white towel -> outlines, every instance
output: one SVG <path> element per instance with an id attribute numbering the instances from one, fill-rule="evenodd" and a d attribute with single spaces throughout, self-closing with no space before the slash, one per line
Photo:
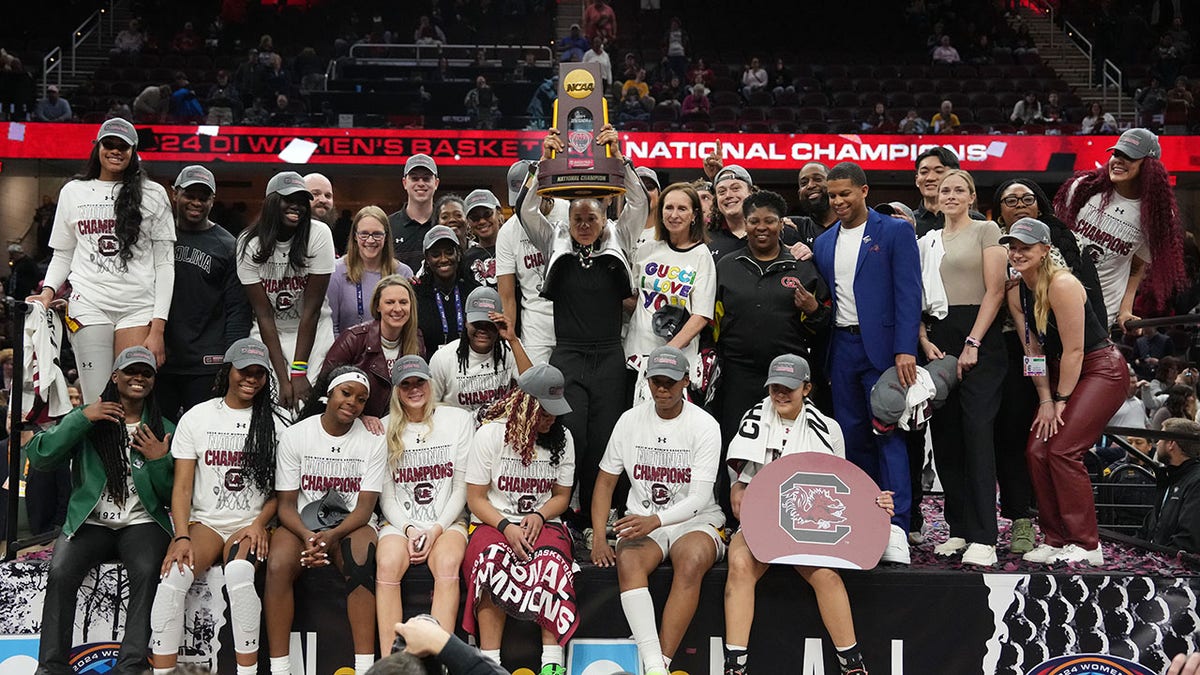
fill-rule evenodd
<path id="1" fill-rule="evenodd" d="M 917 377 L 916 383 L 909 387 L 906 393 L 906 405 L 904 413 L 898 421 L 898 426 L 904 430 L 920 429 L 924 427 L 931 415 L 932 403 L 936 395 L 936 388 L 929 372 L 924 367 L 916 367 Z"/>
<path id="2" fill-rule="evenodd" d="M 27 422 L 37 400 L 45 402 L 47 406 L 46 413 L 49 417 L 56 418 L 67 414 L 72 408 L 69 398 L 66 379 L 59 362 L 63 333 L 63 322 L 56 311 L 44 308 L 40 303 L 26 303 L 26 316 L 23 339 L 24 357 L 23 361 L 24 371 L 22 386 L 22 416 Z"/>
<path id="3" fill-rule="evenodd" d="M 948 301 L 940 272 L 940 266 L 945 253 L 941 230 L 932 230 L 918 240 L 923 288 L 923 313 L 939 319 L 945 318 L 948 314 Z"/>

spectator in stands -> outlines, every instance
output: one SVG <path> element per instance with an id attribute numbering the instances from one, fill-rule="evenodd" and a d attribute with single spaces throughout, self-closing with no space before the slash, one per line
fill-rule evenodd
<path id="1" fill-rule="evenodd" d="M 463 198 L 455 194 L 448 194 L 438 199 L 434 206 L 434 213 L 437 224 L 450 228 L 454 233 L 463 251 L 467 249 L 471 242 L 471 233 L 466 218 Z"/>
<path id="2" fill-rule="evenodd" d="M 388 414 L 392 369 L 398 360 L 407 355 L 420 355 L 423 359 L 426 353 L 417 324 L 417 302 L 415 290 L 409 280 L 397 273 L 381 278 L 368 297 L 368 318 L 364 322 L 344 327 L 327 354 L 323 368 L 326 374 L 346 365 L 354 365 L 366 374 L 369 385 L 368 397 L 363 411 L 364 421 L 374 430 L 383 431 L 376 421 Z"/>
<path id="3" fill-rule="evenodd" d="M 617 37 L 617 18 L 613 9 L 606 0 L 593 0 L 585 7 L 583 15 L 585 36 L 590 41 L 594 41 L 597 37 L 601 37 L 610 45 Z"/>
<path id="4" fill-rule="evenodd" d="M 645 80 L 646 74 L 645 69 L 639 67 L 633 77 L 625 81 L 621 91 L 623 112 L 631 92 L 636 93 L 636 100 L 647 114 L 652 110 L 656 104 L 655 100 L 650 94 L 649 86 Z"/>
<path id="5" fill-rule="evenodd" d="M 1110 420 L 1108 426 L 1139 428 L 1149 428 L 1150 424 L 1140 390 L 1147 384 L 1144 380 L 1140 380 L 1131 366 L 1129 370 L 1129 385 L 1126 400 Z"/>
<path id="6" fill-rule="evenodd" d="M 203 41 L 201 36 L 195 31 L 193 22 L 187 20 L 180 31 L 176 33 L 172 39 L 171 47 L 172 51 L 188 54 L 195 52 L 199 49 Z"/>
<path id="7" fill-rule="evenodd" d="M 705 87 L 701 84 L 696 84 L 691 87 L 690 91 L 683 99 L 681 109 L 681 116 L 685 118 L 689 116 L 707 116 L 711 108 L 711 104 L 707 96 Z"/>
<path id="8" fill-rule="evenodd" d="M 975 65 L 986 65 L 994 62 L 993 52 L 994 48 L 991 37 L 988 33 L 980 33 L 977 39 L 966 48 L 966 55 L 964 60 L 968 63 Z"/>
<path id="9" fill-rule="evenodd" d="M 214 380 L 220 368 L 220 357 L 233 343 L 250 334 L 252 314 L 237 275 L 236 242 L 234 236 L 209 219 L 216 194 L 215 176 L 202 165 L 185 166 L 175 180 L 173 198 L 176 236 L 175 253 L 175 288 L 164 335 L 167 357 L 158 375 L 157 395 L 161 410 L 171 421 L 178 421 L 183 413 L 212 396 Z"/>
<path id="10" fill-rule="evenodd" d="M 470 275 L 464 272 L 461 265 L 463 248 L 458 237 L 452 229 L 440 224 L 431 228 L 423 237 L 424 265 L 414 281 L 417 303 L 417 315 L 426 353 L 432 355 L 440 347 L 464 335 L 466 322 L 464 306 L 468 295 L 477 285 Z"/>
<path id="11" fill-rule="evenodd" d="M 440 27 L 432 23 L 428 15 L 420 16 L 418 25 L 413 34 L 413 41 L 418 44 L 443 44 L 447 42 L 446 35 Z"/>
<path id="12" fill-rule="evenodd" d="M 1048 226 L 1033 218 L 1023 218 L 1012 225 L 1001 241 L 1009 246 L 1009 264 L 1022 277 L 1019 284 L 1008 291 L 1008 306 L 1027 355 L 1033 359 L 1045 356 L 1046 362 L 1036 361 L 1033 377 L 1038 393 L 1039 408 L 1026 449 L 1044 542 L 1023 556 L 1026 561 L 1038 563 L 1062 562 L 1101 566 L 1103 557 L 1098 537 L 1094 499 L 1087 471 L 1081 460 L 1126 398 L 1128 386 L 1128 366 L 1117 348 L 1108 339 L 1108 332 L 1094 314 L 1087 312 L 1088 297 L 1081 283 L 1051 255 L 1051 235 Z"/>
<path id="13" fill-rule="evenodd" d="M 1185 76 L 1181 76 L 1174 79 L 1174 87 L 1167 92 L 1167 104 L 1178 104 L 1182 106 L 1185 113 L 1190 116 L 1195 106 L 1195 98 L 1189 87 L 1188 81 Z"/>
<path id="14" fill-rule="evenodd" d="M 1174 44 L 1170 33 L 1164 33 L 1158 38 L 1158 42 L 1153 51 L 1153 60 L 1151 64 L 1151 72 L 1163 81 L 1175 81 L 1182 63 L 1182 57 L 1180 52 Z"/>
<path id="15" fill-rule="evenodd" d="M 523 59 L 514 69 L 513 78 L 518 81 L 526 81 L 539 82 L 545 78 L 547 71 L 537 63 L 537 54 L 533 51 L 527 51 L 524 55 Z"/>
<path id="16" fill-rule="evenodd" d="M 591 49 L 583 55 L 582 61 L 586 63 L 593 62 L 598 63 L 600 68 L 602 82 L 604 91 L 607 91 L 613 82 L 613 75 L 611 59 L 608 53 L 605 49 L 606 43 L 603 38 L 597 38 L 591 42 Z"/>
<path id="17" fill-rule="evenodd" d="M 1134 98 L 1143 125 L 1150 124 L 1153 116 L 1162 114 L 1166 108 L 1167 100 L 1167 91 L 1162 87 L 1160 79 L 1152 76 L 1146 87 L 1138 88 Z"/>
<path id="18" fill-rule="evenodd" d="M 951 40 L 948 35 L 944 35 L 940 38 L 938 46 L 933 49 L 932 54 L 932 62 L 935 64 L 948 64 L 953 65 L 961 62 L 961 58 L 957 49 L 951 45 Z"/>
<path id="19" fill-rule="evenodd" d="M 392 237 L 393 253 L 396 259 L 413 269 L 419 268 L 423 260 L 423 236 L 432 225 L 434 200 L 439 183 L 437 164 L 426 154 L 418 154 L 410 157 L 405 164 L 402 185 L 406 194 L 406 202 L 403 208 L 388 216 Z"/>
<path id="20" fill-rule="evenodd" d="M 121 351 L 113 363 L 109 381 L 89 406 L 73 409 L 59 423 L 37 434 L 24 448 L 32 468 L 49 472 L 68 465 L 72 466 L 72 484 L 66 521 L 55 543 L 45 588 L 38 660 L 43 671 L 68 673 L 77 599 L 86 574 L 95 566 L 115 558 L 122 562 L 128 581 L 129 598 L 125 610 L 125 633 L 117 659 L 118 669 L 125 672 L 145 672 L 150 641 L 151 610 L 164 556 L 174 534 L 168 511 L 173 462 L 167 446 L 175 427 L 160 415 L 153 393 L 157 366 L 155 354 L 137 344 Z"/>
<path id="21" fill-rule="evenodd" d="M 1163 357 L 1172 356 L 1174 349 L 1174 343 L 1164 329 L 1160 328 L 1149 332 L 1138 337 L 1135 344 L 1135 351 L 1136 357 L 1133 365 L 1141 378 L 1153 378 L 1158 363 Z"/>
<path id="22" fill-rule="evenodd" d="M 334 218 L 335 209 L 332 185 L 328 178 L 319 173 L 311 173 L 303 177 L 307 188 L 312 195 L 313 199 L 311 206 L 313 217 L 329 225 Z"/>
<path id="23" fill-rule="evenodd" d="M 279 54 L 272 52 L 267 54 L 267 64 L 259 70 L 257 87 L 255 93 L 261 96 L 267 96 L 281 94 L 291 94 L 294 88 L 292 82 L 291 73 L 285 70 L 282 58 Z M 259 56 L 261 61 L 264 53 L 260 50 Z"/>
<path id="24" fill-rule="evenodd" d="M 670 79 L 666 82 L 658 82 L 653 90 L 653 97 L 657 102 L 657 108 L 668 108 L 672 110 L 675 118 L 679 118 L 681 107 L 681 102 L 685 95 L 680 77 L 671 72 Z"/>
<path id="25" fill-rule="evenodd" d="M 168 113 L 168 120 L 178 123 L 198 123 L 204 121 L 205 113 L 198 97 L 192 88 L 186 75 L 181 72 L 176 75 L 174 88 L 170 98 Z"/>
<path id="26" fill-rule="evenodd" d="M 146 35 L 142 28 L 142 21 L 136 17 L 130 20 L 128 27 L 119 32 L 114 40 L 112 51 L 113 53 L 136 54 L 141 51 L 146 41 Z"/>
<path id="27" fill-rule="evenodd" d="M 275 105 L 268 110 L 269 122 L 272 126 L 285 127 L 296 126 L 297 120 L 297 115 L 302 112 L 303 103 L 294 103 L 286 93 L 279 93 L 274 96 Z"/>
<path id="28" fill-rule="evenodd" d="M 65 98 L 60 97 L 58 87 L 54 85 L 48 85 L 46 92 L 46 96 L 38 101 L 33 111 L 32 117 L 34 121 L 45 122 L 70 122 L 73 117 L 71 106 Z"/>
<path id="29" fill-rule="evenodd" d="M 939 112 L 934 115 L 930 122 L 930 127 L 934 133 L 945 134 L 957 133 L 960 123 L 958 116 L 953 111 L 953 103 L 948 100 L 943 100 L 940 106 Z"/>
<path id="30" fill-rule="evenodd" d="M 241 96 L 240 100 L 243 106 L 249 105 L 252 101 L 251 97 L 258 89 L 259 72 L 262 67 L 259 61 L 257 49 L 248 49 L 245 61 L 238 65 L 233 76 L 233 87 Z"/>
<path id="31" fill-rule="evenodd" d="M 150 85 L 144 88 L 133 101 L 133 112 L 136 119 L 142 122 L 161 122 L 165 121 L 170 105 L 172 90 L 171 86 L 167 84 L 161 85 Z"/>
<path id="32" fill-rule="evenodd" d="M 471 116 L 477 129 L 493 129 L 500 116 L 499 105 L 499 99 L 483 75 L 478 75 L 475 79 L 475 87 L 468 91 L 464 99 L 464 105 Z"/>
<path id="33" fill-rule="evenodd" d="M 324 79 L 326 67 L 326 61 L 318 55 L 313 47 L 304 47 L 292 62 L 292 77 L 299 82 L 302 89 L 307 90 L 320 89 Z"/>
<path id="34" fill-rule="evenodd" d="M 83 326 L 69 335 L 80 369 L 80 378 L 85 400 L 95 401 L 107 384 L 115 354 L 132 345 L 144 345 L 158 358 L 155 368 L 165 359 L 164 332 L 174 286 L 173 242 L 176 238 L 170 200 L 162 187 L 145 176 L 136 148 L 139 139 L 134 125 L 124 120 L 108 120 L 101 125 L 83 172 L 62 187 L 49 244 L 55 250 L 40 293 L 26 299 L 48 307 L 67 281 L 71 283 L 71 316 Z M 113 224 L 112 230 L 80 226 L 97 220 Z"/>
<path id="35" fill-rule="evenodd" d="M 935 459 L 945 494 L 945 516 L 950 529 L 949 539 L 933 549 L 937 555 L 950 556 L 962 551 L 963 563 L 988 567 L 996 564 L 997 521 L 995 516 L 996 486 L 994 427 L 1008 361 L 997 315 L 1003 302 L 1006 273 L 1006 251 L 999 245 L 1000 229 L 993 221 L 975 220 L 968 213 L 976 198 L 974 181 L 969 173 L 955 168 L 945 173 L 939 185 L 939 209 L 944 217 L 940 270 L 948 305 L 948 314 L 942 319 L 928 321 L 928 335 L 923 330 L 919 343 L 926 358 L 931 362 L 952 354 L 957 356 L 959 386 L 952 391 L 931 421 Z"/>
<path id="36" fill-rule="evenodd" d="M 242 123 L 249 126 L 260 125 L 268 125 L 271 121 L 272 113 L 268 106 L 268 101 L 262 97 L 255 97 L 251 106 L 245 111 Z"/>
<path id="37" fill-rule="evenodd" d="M 4 284 L 6 296 L 14 298 L 25 298 L 33 292 L 40 280 L 41 275 L 35 261 L 25 253 L 24 249 L 20 243 L 13 243 L 8 246 L 8 252 L 10 272 Z"/>
<path id="38" fill-rule="evenodd" d="M 806 452 L 830 454 L 844 459 L 846 453 L 843 433 L 837 421 L 821 412 L 806 399 L 814 386 L 808 362 L 795 354 L 783 354 L 772 360 L 767 375 L 767 396 L 747 411 L 740 427 L 741 431 L 730 445 L 727 464 L 738 475 L 731 492 L 735 517 L 739 518 L 747 485 L 767 464 L 785 455 Z M 725 590 L 724 675 L 746 675 L 749 671 L 749 641 L 754 615 L 755 587 L 769 566 L 755 558 L 740 529 L 730 541 L 728 573 Z M 823 623 L 835 647 L 842 675 L 866 675 L 866 669 L 855 635 L 849 599 L 840 575 L 835 569 L 795 565 L 796 570 L 814 590 Z M 884 490 L 876 499 L 876 504 L 890 516 L 894 515 L 892 495 Z"/>
<path id="39" fill-rule="evenodd" d="M 1141 533 L 1142 537 L 1154 544 L 1194 553 L 1200 552 L 1200 491 L 1196 490 L 1200 482 L 1200 426 L 1196 421 L 1182 419 L 1172 419 L 1165 424 L 1163 430 L 1174 434 L 1187 435 L 1187 439 L 1161 439 L 1157 442 L 1155 456 L 1164 466 L 1156 470 L 1158 481 L 1156 507 L 1148 516 Z"/>
<path id="40" fill-rule="evenodd" d="M 408 266 L 398 262 L 392 257 L 389 242 L 391 238 L 387 217 L 378 206 L 367 206 L 359 210 L 352 221 L 349 240 L 346 244 L 346 254 L 336 262 L 327 292 L 327 298 L 331 310 L 334 332 L 339 336 L 350 328 L 371 319 L 375 312 L 371 311 L 370 302 L 381 279 L 396 274 L 408 279 L 414 275 Z"/>
<path id="41" fill-rule="evenodd" d="M 241 98 L 241 94 L 231 80 L 228 70 L 220 69 L 216 72 L 215 83 L 210 87 L 203 103 L 208 109 L 207 125 L 226 125 L 233 124 L 240 116 L 243 106 Z"/>
<path id="42" fill-rule="evenodd" d="M 273 42 L 273 37 L 269 34 L 264 34 L 260 37 L 257 51 L 258 53 L 259 64 L 265 68 L 269 68 L 274 56 L 277 56 Z"/>
<path id="43" fill-rule="evenodd" d="M 777 58 L 774 67 L 769 74 L 769 81 L 767 87 L 775 98 L 779 98 L 784 93 L 792 94 L 796 92 L 793 73 L 786 66 L 782 58 Z"/>
<path id="44" fill-rule="evenodd" d="M 715 77 L 713 70 L 707 66 L 703 58 L 698 57 L 688 73 L 686 79 L 689 84 L 700 84 L 705 85 L 706 89 Z"/>
<path id="45" fill-rule="evenodd" d="M 1042 121 L 1048 124 L 1057 124 L 1069 121 L 1066 108 L 1060 104 L 1060 95 L 1056 92 L 1050 92 L 1047 97 L 1047 103 L 1042 108 Z"/>
<path id="46" fill-rule="evenodd" d="M 388 478 L 384 480 L 380 503 L 385 522 L 380 528 L 376 581 L 376 608 L 381 644 L 386 646 L 395 637 L 394 625 L 402 619 L 401 580 L 410 568 L 426 562 L 433 581 L 431 614 L 437 623 L 452 626 L 458 614 L 460 590 L 459 573 L 467 543 L 466 496 L 465 474 L 476 425 L 467 411 L 439 404 L 432 390 L 430 368 L 420 356 L 410 355 L 397 360 L 392 376 L 387 431 Z"/>
<path id="47" fill-rule="evenodd" d="M 749 99 L 751 95 L 766 88 L 769 82 L 769 77 L 767 71 L 761 67 L 758 57 L 753 57 L 748 64 L 744 68 L 741 80 L 742 86 L 741 90 L 744 97 Z"/>
<path id="48" fill-rule="evenodd" d="M 1143 396 L 1148 410 L 1151 414 L 1163 404 L 1170 388 L 1174 385 L 1184 366 L 1185 362 L 1180 358 L 1172 356 L 1163 356 L 1155 367 L 1155 375 L 1143 392 Z"/>
<path id="49" fill-rule="evenodd" d="M 112 99 L 105 115 L 105 119 L 110 119 L 119 118 L 131 122 L 133 121 L 133 113 L 128 103 L 118 99 Z"/>
<path id="50" fill-rule="evenodd" d="M 1102 105 L 1098 102 L 1093 102 L 1088 108 L 1088 113 L 1080 120 L 1080 134 L 1113 134 L 1118 132 L 1118 124 L 1115 118 L 1110 113 L 1104 112 Z"/>
<path id="51" fill-rule="evenodd" d="M 516 389 L 490 409 L 474 438 L 466 472 L 468 508 L 474 525 L 462 569 L 468 592 L 462 627 L 477 638 L 483 655 L 499 664 L 501 643 L 507 616 L 531 617 L 540 625 L 542 675 L 565 675 L 563 645 L 569 640 L 578 624 L 575 591 L 570 570 L 573 560 L 571 537 L 559 518 L 568 510 L 575 473 L 576 449 L 572 436 L 558 417 L 572 412 L 564 394 L 563 372 L 549 364 L 538 364 L 521 375 Z M 543 574 L 514 586 L 511 568 L 519 565 L 544 570 Z M 559 611 L 527 612 L 528 598 L 552 597 Z M 533 489 L 514 489 L 515 485 L 531 485 Z"/>
<path id="52" fill-rule="evenodd" d="M 279 523 L 270 540 L 264 596 L 264 608 L 272 673 L 289 673 L 290 636 L 294 617 L 294 587 L 302 572 L 332 565 L 343 580 L 356 675 L 366 672 L 374 661 L 376 632 L 374 588 L 370 560 L 378 538 L 371 521 L 387 472 L 387 451 L 384 437 L 368 430 L 360 418 L 368 397 L 369 384 L 366 373 L 352 366 L 342 366 L 317 381 L 318 390 L 305 407 L 302 420 L 280 433 L 275 477 Z M 339 466 L 335 476 L 312 467 Z M 319 507 L 305 509 L 315 502 Z"/>
<path id="53" fill-rule="evenodd" d="M 672 72 L 682 80 L 686 78 L 689 62 L 687 52 L 690 46 L 690 39 L 688 33 L 682 26 L 682 22 L 679 17 L 675 16 L 670 19 L 668 27 L 664 36 L 664 45 L 666 49 L 666 56 Z"/>
<path id="54" fill-rule="evenodd" d="M 578 454 L 580 514 L 585 520 L 589 515 L 597 467 L 615 423 L 626 407 L 625 355 L 621 343 L 621 319 L 624 301 L 633 295 L 630 264 L 649 213 L 647 195 L 631 163 L 625 163 L 625 205 L 616 223 L 607 221 L 601 203 L 594 199 L 576 199 L 571 203 L 568 222 L 551 222 L 539 210 L 539 201 L 525 197 L 519 206 L 520 221 L 529 239 L 546 261 L 546 280 L 542 294 L 553 302 L 556 344 L 549 361 L 565 375 L 566 397 L 575 411 L 563 420 L 572 433 Z M 606 124 L 596 136 L 597 147 L 607 145 L 613 156 L 624 162 L 616 130 Z M 555 128 L 543 139 L 543 159 L 566 148 L 563 139 Z"/>
<path id="55" fill-rule="evenodd" d="M 463 208 L 471 235 L 471 241 L 464 254 L 463 265 L 478 284 L 496 288 L 496 242 L 503 218 L 499 201 L 491 191 L 484 189 L 478 189 L 471 192 L 463 202 Z"/>
<path id="56" fill-rule="evenodd" d="M 648 121 L 650 118 L 650 113 L 643 104 L 635 88 L 624 91 L 623 96 L 617 117 L 618 124 L 624 125 L 634 121 Z"/>
<path id="57" fill-rule="evenodd" d="M 1036 93 L 1032 91 L 1028 91 L 1021 100 L 1016 102 L 1010 115 L 1010 120 L 1019 126 L 1025 125 L 1041 121 L 1042 117 L 1042 108 Z"/>
<path id="58" fill-rule="evenodd" d="M 826 181 L 832 207 L 841 221 L 816 239 L 813 258 L 833 296 L 834 329 L 829 358 L 835 416 L 846 437 L 847 457 L 879 480 L 881 487 L 894 493 L 896 511 L 883 561 L 909 563 L 907 532 L 911 502 L 909 470 L 905 440 L 898 435 L 872 437 L 869 392 L 884 371 L 894 366 L 901 386 L 915 384 L 918 329 L 921 316 L 921 270 L 916 238 L 911 227 L 902 220 L 884 217 L 866 207 L 867 186 L 865 174 L 858 165 L 846 162 L 831 169 Z M 865 263 L 856 269 L 853 262 L 859 248 L 867 256 L 879 256 L 880 263 Z M 870 247 L 859 244 L 871 236 Z"/>
<path id="59" fill-rule="evenodd" d="M 1060 188 L 1054 203 L 1055 213 L 1075 231 L 1084 253 L 1095 261 L 1105 301 L 1105 310 L 1096 310 L 1105 326 L 1122 326 L 1132 318 L 1135 298 L 1144 276 L 1148 278 L 1143 290 L 1162 303 L 1185 283 L 1186 273 L 1183 263 L 1183 239 L 1179 211 L 1167 173 L 1160 159 L 1162 152 L 1156 135 L 1144 129 L 1129 129 L 1109 150 L 1113 153 L 1105 166 L 1079 174 Z"/>
<path id="60" fill-rule="evenodd" d="M 584 55 L 589 49 L 590 45 L 587 38 L 581 35 L 579 24 L 571 24 L 569 35 L 561 39 L 559 43 L 560 60 L 563 62 L 577 62 L 582 60 Z"/>
<path id="61" fill-rule="evenodd" d="M 875 103 L 871 113 L 862 121 L 863 130 L 878 133 L 895 133 L 899 131 L 899 127 L 889 112 L 888 112 L 884 103 L 880 101 Z"/>
<path id="62" fill-rule="evenodd" d="M 719 425 L 707 411 L 685 399 L 691 365 L 685 353 L 669 345 L 656 348 L 646 358 L 645 377 L 654 396 L 620 416 L 601 462 L 592 504 L 592 562 L 600 567 L 616 566 L 622 607 L 636 643 L 643 673 L 647 675 L 669 675 L 669 664 L 694 616 L 704 575 L 724 556 L 725 544 L 720 533 L 726 519 L 714 497 L 714 487 L 721 462 L 721 441 Z M 662 617 L 661 637 L 655 622 L 655 604 L 649 589 L 649 575 L 670 558 L 674 575 Z M 622 473 L 627 474 L 631 483 L 624 516 L 612 525 L 618 542 L 615 555 L 607 540 L 607 524 L 615 490 Z M 658 459 L 648 461 L 644 458 L 651 454 Z"/>
<path id="63" fill-rule="evenodd" d="M 196 577 L 203 577 L 214 564 L 222 565 L 229 599 L 238 675 L 257 673 L 262 603 L 255 586 L 255 572 L 266 556 L 277 505 L 274 490 L 277 439 L 285 425 L 274 414 L 270 383 L 270 362 L 265 344 L 247 337 L 229 344 L 214 380 L 208 378 L 210 392 L 180 419 L 170 447 L 175 466 L 170 515 L 177 535 L 161 563 L 161 581 L 154 601 L 151 640 L 155 672 L 169 672 L 175 667 L 184 636 L 186 597 Z M 213 438 L 223 438 L 225 452 L 215 451 Z M 208 635 L 206 641 L 212 650 L 215 635 Z M 225 233 L 232 253 L 232 236 Z"/>
<path id="64" fill-rule="evenodd" d="M 1174 418 L 1181 418 L 1189 420 L 1195 420 L 1197 415 L 1197 396 L 1195 387 L 1177 384 L 1169 387 L 1164 403 L 1156 410 L 1148 428 L 1156 430 L 1162 429 L 1166 420 Z"/>
<path id="65" fill-rule="evenodd" d="M 1012 39 L 1012 54 L 1017 57 L 1028 54 L 1038 55 L 1038 49 L 1030 31 L 1029 26 L 1018 18 L 1018 24 L 1015 29 L 1015 34 Z"/>
<path id="66" fill-rule="evenodd" d="M 282 172 L 272 177 L 268 184 L 260 218 L 238 237 L 238 274 L 255 315 L 253 335 L 267 345 L 277 381 L 279 406 L 289 409 L 298 408 L 311 389 L 310 383 L 319 373 L 334 336 L 331 315 L 326 298 L 330 275 L 334 270 L 334 247 L 328 226 L 311 218 L 311 196 L 300 175 L 294 172 Z"/>
<path id="67" fill-rule="evenodd" d="M 898 129 L 900 134 L 923 134 L 929 129 L 929 124 L 923 119 L 919 115 L 916 109 L 909 109 L 904 119 L 899 122 Z"/>

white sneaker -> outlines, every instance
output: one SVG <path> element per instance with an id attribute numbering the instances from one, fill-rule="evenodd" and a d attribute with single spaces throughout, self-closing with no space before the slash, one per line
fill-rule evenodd
<path id="1" fill-rule="evenodd" d="M 997 562 L 996 547 L 993 545 L 989 545 L 978 543 L 971 543 L 967 547 L 962 557 L 962 563 L 979 566 L 994 566 Z"/>
<path id="2" fill-rule="evenodd" d="M 968 543 L 964 538 L 958 537 L 950 537 L 947 541 L 934 547 L 934 553 L 939 556 L 951 556 L 967 548 Z"/>
<path id="3" fill-rule="evenodd" d="M 664 668 L 660 668 L 654 667 L 644 671 L 644 675 L 670 675 L 670 672 Z"/>
<path id="4" fill-rule="evenodd" d="M 898 564 L 909 565 L 911 560 L 907 536 L 903 529 L 894 524 L 890 526 L 889 541 L 881 558 L 881 562 L 898 563 Z"/>
<path id="5" fill-rule="evenodd" d="M 1069 563 L 1084 564 L 1092 566 L 1098 566 L 1103 565 L 1103 556 L 1101 546 L 1098 544 L 1094 550 L 1087 550 L 1075 544 L 1067 544 L 1054 555 L 1049 558 L 1048 562 L 1053 563 Z"/>
<path id="6" fill-rule="evenodd" d="M 928 529 L 928 523 L 922 522 L 919 531 L 910 531 L 908 534 L 908 540 L 911 545 L 919 545 L 923 543 Z"/>
<path id="7" fill-rule="evenodd" d="M 1046 544 L 1041 544 L 1022 556 L 1023 560 L 1028 562 L 1044 564 L 1050 562 L 1050 559 L 1059 554 L 1062 549 Z"/>

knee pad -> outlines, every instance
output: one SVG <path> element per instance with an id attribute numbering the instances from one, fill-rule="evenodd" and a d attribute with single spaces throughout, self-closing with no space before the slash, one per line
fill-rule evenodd
<path id="1" fill-rule="evenodd" d="M 167 575 L 160 583 L 152 606 L 150 619 L 152 652 L 156 654 L 172 654 L 177 653 L 182 642 L 184 627 L 185 598 L 194 580 L 194 574 L 190 567 L 185 567 L 181 573 L 177 565 L 172 565 Z"/>
<path id="2" fill-rule="evenodd" d="M 255 566 L 246 560 L 233 560 L 225 564 L 225 583 L 229 600 L 232 631 L 235 653 L 253 653 L 259 650 L 260 618 L 262 610 L 262 603 L 255 587 Z"/>
<path id="3" fill-rule="evenodd" d="M 360 565 L 354 557 L 350 540 L 347 538 L 340 541 L 343 566 L 343 572 L 346 582 L 345 591 L 348 596 L 357 588 L 362 587 L 374 595 L 375 587 L 375 572 L 376 544 L 372 541 L 368 546 L 365 562 Z"/>

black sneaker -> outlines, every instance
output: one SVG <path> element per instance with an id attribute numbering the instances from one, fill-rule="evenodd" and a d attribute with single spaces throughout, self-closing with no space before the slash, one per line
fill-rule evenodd
<path id="1" fill-rule="evenodd" d="M 862 663 L 847 665 L 840 665 L 841 675 L 868 675 L 868 672 Z"/>
<path id="2" fill-rule="evenodd" d="M 749 675 L 749 670 L 747 664 L 738 664 L 732 661 L 726 661 L 724 665 L 724 675 Z"/>

